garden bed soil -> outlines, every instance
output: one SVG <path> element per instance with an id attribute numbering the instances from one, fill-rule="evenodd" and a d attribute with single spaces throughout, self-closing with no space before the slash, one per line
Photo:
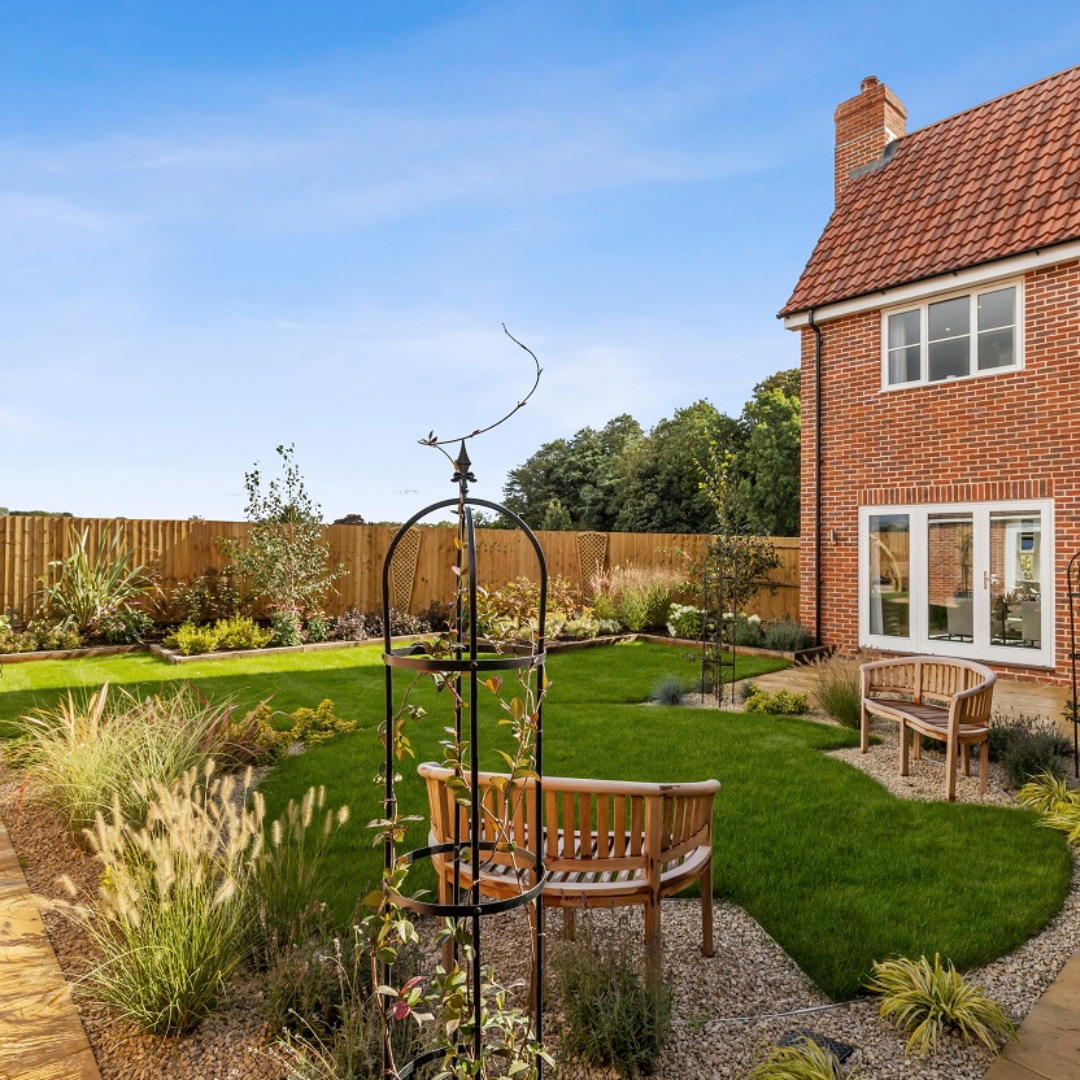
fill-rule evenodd
<path id="1" fill-rule="evenodd" d="M 79 659 L 139 652 L 152 651 L 156 646 L 140 643 L 123 645 L 104 645 L 83 647 L 66 650 L 44 650 L 5 654 L 0 654 L 0 667 L 4 664 L 56 660 Z"/>

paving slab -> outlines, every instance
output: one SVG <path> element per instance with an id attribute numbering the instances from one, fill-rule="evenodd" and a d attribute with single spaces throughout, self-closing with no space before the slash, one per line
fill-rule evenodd
<path id="1" fill-rule="evenodd" d="M 68 986 L 48 938 L 37 904 L 29 889 L 2 821 L 0 821 L 0 1080 L 102 1080 Z"/>

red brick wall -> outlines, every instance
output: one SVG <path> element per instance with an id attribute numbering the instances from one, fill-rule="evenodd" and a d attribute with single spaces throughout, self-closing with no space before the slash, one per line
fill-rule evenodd
<path id="1" fill-rule="evenodd" d="M 1025 364 L 1021 371 L 887 392 L 881 392 L 881 311 L 861 313 L 822 323 L 823 501 L 822 638 L 846 652 L 858 644 L 858 506 L 1053 498 L 1055 514 L 1056 660 L 1059 677 L 1068 672 L 1068 627 L 1065 571 L 1069 558 L 1080 549 L 1080 297 L 1080 260 L 1031 272 L 1025 276 Z M 802 330 L 803 405 L 801 586 L 803 623 L 813 627 L 815 614 L 814 517 L 814 333 L 809 327 Z M 1043 677 L 1044 673 L 1009 668 L 1012 677 Z"/>

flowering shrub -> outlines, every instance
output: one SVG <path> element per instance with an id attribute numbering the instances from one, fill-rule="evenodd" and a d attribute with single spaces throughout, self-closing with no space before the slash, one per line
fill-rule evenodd
<path id="1" fill-rule="evenodd" d="M 298 610 L 294 608 L 283 608 L 274 611 L 271 617 L 272 644 L 280 646 L 297 646 L 303 643 L 302 630 L 302 621 Z"/>
<path id="2" fill-rule="evenodd" d="M 703 610 L 689 605 L 673 604 L 670 609 L 667 625 L 667 629 L 670 636 L 682 639 L 700 639 L 702 634 L 703 616 Z"/>
<path id="3" fill-rule="evenodd" d="M 128 644 L 142 642 L 146 634 L 153 626 L 153 619 L 140 608 L 125 604 L 117 604 L 103 608 L 92 619 L 87 629 L 87 633 L 90 638 L 104 641 L 110 644 Z"/>

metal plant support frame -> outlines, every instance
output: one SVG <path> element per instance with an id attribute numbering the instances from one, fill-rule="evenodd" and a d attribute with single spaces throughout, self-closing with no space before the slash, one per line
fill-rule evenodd
<path id="1" fill-rule="evenodd" d="M 1076 777 L 1080 779 L 1080 720 L 1080 703 L 1078 703 L 1078 691 L 1080 654 L 1077 641 L 1077 622 L 1080 617 L 1080 551 L 1070 558 L 1067 570 L 1067 590 L 1070 620 L 1070 648 L 1069 655 L 1071 667 L 1071 700 L 1070 707 L 1074 736 L 1074 772 Z"/>
<path id="2" fill-rule="evenodd" d="M 725 672 L 729 675 L 730 703 L 735 704 L 736 645 L 735 634 L 738 624 L 739 611 L 734 599 L 738 592 L 733 560 L 728 556 L 718 561 L 716 573 L 711 572 L 707 559 L 703 564 L 702 581 L 702 654 L 700 695 L 703 702 L 706 695 L 707 673 L 711 668 L 715 676 L 714 692 L 718 706 L 724 701 Z M 717 616 L 715 624 L 710 626 L 709 613 L 709 596 L 714 594 Z M 723 641 L 725 628 L 729 630 L 728 660 L 725 656 Z"/>
<path id="3" fill-rule="evenodd" d="M 406 865 L 437 855 L 453 855 L 452 903 L 428 903 L 387 889 L 391 902 L 416 914 L 470 921 L 473 953 L 469 966 L 469 989 L 474 1018 L 473 1052 L 478 1061 L 482 1053 L 482 918 L 531 904 L 535 906 L 532 993 L 533 1031 L 538 1042 L 542 1041 L 544 927 L 542 891 L 546 875 L 543 866 L 544 829 L 538 826 L 528 838 L 534 850 L 522 852 L 523 861 L 530 867 L 531 887 L 508 899 L 485 901 L 481 895 L 481 852 L 495 850 L 496 841 L 482 841 L 479 772 L 478 689 L 488 673 L 535 670 L 540 689 L 545 683 L 545 637 L 548 573 L 543 551 L 534 533 L 522 519 L 501 504 L 469 497 L 470 463 L 463 440 L 455 464 L 454 482 L 459 485 L 459 497 L 435 503 L 418 512 L 398 530 L 388 549 L 383 564 L 384 671 L 387 732 L 385 788 L 385 817 L 396 817 L 393 744 L 389 735 L 394 719 L 393 670 L 398 667 L 419 673 L 467 676 L 469 691 L 465 710 L 460 695 L 455 698 L 454 730 L 459 744 L 468 724 L 469 762 L 467 776 L 470 791 L 469 836 L 459 836 L 460 814 L 455 812 L 454 843 L 422 847 L 398 856 L 392 836 L 384 842 L 384 866 L 388 871 L 403 860 Z M 451 639 L 453 659 L 435 658 L 410 646 L 392 648 L 389 603 L 390 567 L 399 542 L 417 522 L 430 514 L 455 506 L 458 514 L 457 583 Z M 515 523 L 527 536 L 537 557 L 540 584 L 537 629 L 531 646 L 512 655 L 481 656 L 476 621 L 477 573 L 473 507 L 494 511 Z M 542 694 L 537 702 L 534 765 L 534 822 L 543 821 Z M 446 1051 L 433 1048 L 397 1068 L 397 1080 L 407 1080 L 419 1068 L 442 1057 Z M 472 883 L 467 890 L 461 886 L 461 857 L 466 849 Z M 468 611 L 468 641 L 462 639 L 463 616 Z M 390 1076 L 387 1049 L 384 1044 L 384 1073 Z M 543 1060 L 537 1060 L 538 1075 L 543 1075 Z M 454 960 L 460 958 L 454 944 Z"/>

